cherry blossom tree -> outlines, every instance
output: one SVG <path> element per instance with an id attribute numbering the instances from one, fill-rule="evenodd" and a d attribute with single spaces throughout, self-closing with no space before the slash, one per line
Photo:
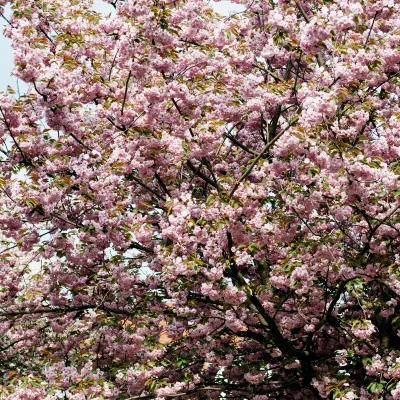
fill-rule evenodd
<path id="1" fill-rule="evenodd" d="M 244 11 L 227 17 L 219 16 L 206 0 L 113 0 L 114 12 L 107 16 L 93 11 L 91 0 L 1 0 L 13 9 L 4 32 L 14 48 L 14 74 L 29 86 L 25 94 L 12 87 L 0 97 L 0 228 L 2 233 L 0 263 L 0 398 L 15 400 L 152 399 L 400 399 L 400 105 L 400 3 L 395 0 L 245 0 Z"/>

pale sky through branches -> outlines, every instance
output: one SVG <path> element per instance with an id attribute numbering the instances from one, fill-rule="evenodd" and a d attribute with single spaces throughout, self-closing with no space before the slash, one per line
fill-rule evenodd
<path id="1" fill-rule="evenodd" d="M 2 35 L 0 35 L 0 77 L 0 91 L 6 91 L 8 84 L 14 88 L 17 88 L 17 79 L 13 76 L 11 74 L 13 67 L 13 59 L 10 41 Z M 223 15 L 226 15 L 243 10 L 243 6 L 226 1 L 214 2 L 212 1 L 213 6 L 216 11 Z M 105 13 L 113 12 L 114 8 L 110 5 L 101 0 L 94 0 L 94 6 L 95 10 Z M 10 13 L 10 8 L 8 5 L 5 9 L 5 14 L 7 17 Z M 1 19 L 1 26 L 2 28 L 8 23 L 3 19 Z M 18 83 L 21 89 L 23 89 L 24 83 L 19 81 Z"/>

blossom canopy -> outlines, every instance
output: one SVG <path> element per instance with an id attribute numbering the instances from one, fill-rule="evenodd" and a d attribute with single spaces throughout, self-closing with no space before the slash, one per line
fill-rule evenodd
<path id="1" fill-rule="evenodd" d="M 226 18 L 216 13 L 207 0 L 112 0 L 114 12 L 107 15 L 93 11 L 91 0 L 1 0 L 13 9 L 3 33 L 13 42 L 14 74 L 28 85 L 25 94 L 10 86 L 0 97 L 0 398 L 13 400 L 156 399 L 238 399 L 245 400 L 294 399 L 400 399 L 400 2 L 391 0 L 243 0 L 243 10 Z"/>

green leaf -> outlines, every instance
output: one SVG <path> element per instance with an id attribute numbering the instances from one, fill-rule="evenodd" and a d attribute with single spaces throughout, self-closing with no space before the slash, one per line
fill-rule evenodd
<path id="1" fill-rule="evenodd" d="M 14 94 L 16 93 L 14 89 L 9 85 L 7 87 L 7 92 L 10 94 Z"/>

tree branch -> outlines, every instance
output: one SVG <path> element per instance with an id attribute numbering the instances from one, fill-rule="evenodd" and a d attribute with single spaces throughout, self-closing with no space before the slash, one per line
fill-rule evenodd
<path id="1" fill-rule="evenodd" d="M 26 165 L 33 166 L 33 163 L 27 159 L 25 155 L 20 147 L 13 134 L 11 130 L 11 127 L 7 121 L 4 113 L 2 108 L 0 106 L 0 111 L 2 115 L 7 129 L 14 143 L 17 148 L 23 159 L 23 163 Z"/>
<path id="2" fill-rule="evenodd" d="M 128 88 L 129 81 L 131 77 L 131 70 L 129 70 L 129 72 L 126 83 L 125 88 L 124 96 L 121 111 L 121 115 L 123 115 L 127 96 Z"/>
<path id="3" fill-rule="evenodd" d="M 232 189 L 229 195 L 229 198 L 232 198 L 235 192 L 239 186 L 242 181 L 249 175 L 254 167 L 261 158 L 274 144 L 281 136 L 284 132 L 285 131 L 282 131 L 266 144 L 266 145 L 263 149 L 253 161 L 249 167 L 236 183 L 234 187 Z"/>
<path id="4" fill-rule="evenodd" d="M 218 191 L 218 185 L 211 179 L 204 174 L 198 169 L 194 166 L 190 160 L 187 160 L 187 165 L 192 171 L 196 175 L 212 186 L 216 188 Z"/>

